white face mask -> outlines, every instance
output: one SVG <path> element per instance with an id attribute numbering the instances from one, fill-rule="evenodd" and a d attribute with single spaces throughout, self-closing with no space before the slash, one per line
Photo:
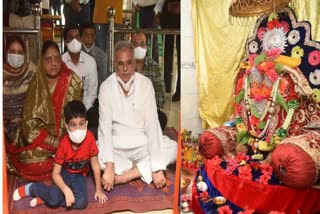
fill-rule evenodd
<path id="1" fill-rule="evenodd" d="M 91 47 L 87 48 L 83 43 L 83 46 L 84 48 L 87 53 L 91 52 L 95 45 L 95 43 L 93 43 Z"/>
<path id="2" fill-rule="evenodd" d="M 117 80 L 122 87 L 126 92 L 130 92 L 129 91 L 132 85 L 134 79 L 134 75 L 132 75 L 130 79 L 126 84 L 117 74 Z"/>
<path id="3" fill-rule="evenodd" d="M 135 48 L 134 51 L 134 58 L 140 60 L 144 58 L 145 58 L 147 50 L 148 49 L 143 48 L 139 46 Z"/>
<path id="4" fill-rule="evenodd" d="M 20 68 L 24 63 L 24 55 L 16 54 L 12 54 L 8 53 L 7 57 L 7 61 L 10 65 L 11 66 L 15 69 Z"/>
<path id="5" fill-rule="evenodd" d="M 78 39 L 74 39 L 69 43 L 67 43 L 68 52 L 69 51 L 72 53 L 79 53 L 81 51 L 82 43 L 77 40 Z"/>
<path id="6" fill-rule="evenodd" d="M 71 132 L 68 128 L 67 126 L 67 132 L 68 130 L 69 137 L 71 141 L 78 144 L 82 143 L 86 136 L 87 132 L 87 127 L 83 130 L 78 129 L 74 131 Z"/>

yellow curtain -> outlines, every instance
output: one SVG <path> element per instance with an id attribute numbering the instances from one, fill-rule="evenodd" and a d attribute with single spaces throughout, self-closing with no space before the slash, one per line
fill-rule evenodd
<path id="1" fill-rule="evenodd" d="M 297 21 L 309 21 L 311 25 L 312 31 L 312 39 L 318 41 L 320 41 L 320 1 L 318 0 L 311 0 L 305 1 L 297 0 L 293 0 L 293 2 L 291 5 L 296 15 L 297 19 Z"/>
<path id="2" fill-rule="evenodd" d="M 230 23 L 230 17 L 228 11 L 231 1 L 213 0 L 192 0 L 192 14 L 194 30 L 195 54 L 196 69 L 198 74 L 199 106 L 200 117 L 202 118 L 203 129 L 213 128 L 221 125 L 223 122 L 228 121 L 230 116 L 233 112 L 233 88 L 234 80 L 236 76 L 239 63 L 245 54 L 245 43 L 247 38 L 252 35 L 254 25 L 240 25 L 235 21 Z M 308 1 L 300 1 L 294 2 L 294 8 L 298 20 L 307 20 L 311 22 L 312 26 L 312 34 L 314 39 L 320 40 L 319 27 L 320 21 L 319 16 L 320 0 L 310 0 Z M 255 23 L 257 18 L 253 18 L 249 23 Z"/>

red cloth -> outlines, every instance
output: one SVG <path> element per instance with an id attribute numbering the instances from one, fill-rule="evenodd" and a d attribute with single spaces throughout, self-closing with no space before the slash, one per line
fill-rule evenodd
<path id="1" fill-rule="evenodd" d="M 193 212 L 196 214 L 204 214 L 203 210 L 201 208 L 198 197 L 198 193 L 196 189 L 196 185 L 192 185 L 192 200 L 190 205 L 188 206 L 191 207 Z M 196 183 L 197 182 L 195 178 L 194 183 Z"/>
<path id="2" fill-rule="evenodd" d="M 222 169 L 216 170 L 206 162 L 205 169 L 209 177 L 210 181 L 221 193 L 227 200 L 229 200 L 236 205 L 243 208 L 253 209 L 259 213 L 266 213 L 275 210 L 285 212 L 288 214 L 296 214 L 298 209 L 302 213 L 306 213 L 310 214 L 320 212 L 320 190 L 313 188 L 296 189 L 285 186 L 273 185 L 266 185 L 252 181 L 244 180 L 234 175 L 226 175 Z M 194 203 L 192 207 L 197 207 Z"/>
<path id="3" fill-rule="evenodd" d="M 21 162 L 18 158 L 18 154 L 24 151 L 33 149 L 37 147 L 43 147 L 44 143 L 43 142 L 45 138 L 46 138 L 48 134 L 46 130 L 42 129 L 41 129 L 39 134 L 32 144 L 22 148 L 18 148 L 13 144 L 9 144 L 7 148 L 12 158 L 11 159 L 13 163 L 13 164 L 17 170 L 19 176 L 23 177 L 24 179 L 32 181 L 36 181 L 43 180 L 51 178 L 52 171 L 53 165 L 53 158 L 48 158 L 48 159 L 41 162 L 33 163 L 26 163 L 28 164 Z"/>
<path id="4" fill-rule="evenodd" d="M 200 137 L 199 142 L 200 142 L 199 146 L 199 150 L 200 154 L 204 156 L 205 158 L 210 159 L 217 155 L 221 157 L 223 154 L 224 156 L 224 150 L 222 146 L 221 142 L 218 137 L 217 137 L 212 133 L 208 131 L 205 131 Z"/>
<path id="5" fill-rule="evenodd" d="M 64 107 L 64 100 L 67 94 L 70 78 L 68 78 L 72 75 L 72 71 L 67 67 L 65 63 L 62 63 L 62 71 L 58 79 L 57 84 L 54 91 L 51 96 L 51 98 L 54 110 L 56 122 L 56 136 L 60 136 L 60 127 L 62 111 Z"/>
<path id="6" fill-rule="evenodd" d="M 40 148 L 44 151 L 49 152 L 53 152 L 57 149 L 49 145 L 45 140 L 48 135 L 48 131 L 44 129 L 40 129 L 39 135 L 34 139 L 32 143 L 24 147 L 16 147 L 13 143 L 8 145 L 8 151 L 11 158 L 17 174 L 27 180 L 34 181 L 39 181 L 49 179 L 51 179 L 53 166 L 54 161 L 52 157 L 43 157 L 43 159 L 38 162 L 32 163 L 24 163 L 19 160 L 20 153 L 28 151 L 36 148 Z M 64 102 L 69 85 L 70 77 L 72 75 L 72 71 L 62 62 L 62 70 L 57 80 L 56 86 L 54 91 L 51 96 L 51 98 L 55 116 L 55 120 L 56 137 L 60 137 L 60 125 L 61 120 L 62 110 L 64 106 Z"/>
<path id="7" fill-rule="evenodd" d="M 90 161 L 90 157 L 95 156 L 98 154 L 98 149 L 97 147 L 95 138 L 92 133 L 88 130 L 85 138 L 83 142 L 82 142 L 77 150 L 72 149 L 72 145 L 68 135 L 66 134 L 62 139 L 57 149 L 54 159 L 55 162 L 61 165 L 63 165 L 64 168 L 71 173 L 81 174 L 86 175 L 89 169 Z"/>
<path id="8" fill-rule="evenodd" d="M 287 144 L 282 144 L 278 145 L 276 149 L 273 151 L 272 155 L 271 164 L 276 174 L 281 181 L 285 184 L 289 186 L 297 188 L 308 187 L 312 186 L 315 182 L 316 175 L 317 170 L 315 164 L 313 160 L 303 149 L 298 146 L 286 143 Z"/>

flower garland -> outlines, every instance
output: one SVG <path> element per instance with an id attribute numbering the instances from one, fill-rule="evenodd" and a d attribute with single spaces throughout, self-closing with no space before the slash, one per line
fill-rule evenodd
<path id="1" fill-rule="evenodd" d="M 282 64 L 276 62 L 280 55 L 280 49 L 273 49 L 259 55 L 254 54 L 250 55 L 248 62 L 244 62 L 240 65 L 242 69 L 245 69 L 245 73 L 241 79 L 237 82 L 236 89 L 237 96 L 235 98 L 235 107 L 237 115 L 235 123 L 238 131 L 237 136 L 237 143 L 249 144 L 256 153 L 257 150 L 266 151 L 270 151 L 283 139 L 287 136 L 287 130 L 291 122 L 294 112 L 299 106 L 299 102 L 295 100 L 291 100 L 286 103 L 281 94 L 279 89 L 283 71 L 283 67 Z M 270 126 L 272 116 L 276 113 L 276 105 L 279 105 L 287 111 L 287 115 L 282 127 L 278 128 L 273 134 L 269 132 L 269 124 Z M 251 72 L 258 72 L 262 74 L 266 77 L 274 84 L 271 87 L 261 82 L 252 81 L 250 77 Z M 240 103 L 243 99 L 245 103 L 245 110 L 247 111 L 248 123 L 248 130 L 240 116 L 243 110 Z M 265 112 L 259 113 L 253 103 L 256 102 L 260 102 L 263 100 L 267 100 L 264 111 Z M 260 155 L 254 158 L 260 159 L 264 157 Z"/>

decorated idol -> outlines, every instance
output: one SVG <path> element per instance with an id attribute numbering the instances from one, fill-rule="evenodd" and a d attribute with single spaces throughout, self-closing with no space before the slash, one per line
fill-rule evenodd
<path id="1" fill-rule="evenodd" d="M 209 197 L 213 198 L 222 195 L 235 207 L 249 208 L 263 213 L 272 210 L 280 210 L 292 213 L 299 211 L 309 213 L 320 210 L 320 203 L 312 197 L 320 197 L 320 191 L 312 187 L 319 184 L 320 156 L 320 90 L 320 43 L 311 39 L 311 25 L 306 22 L 297 22 L 293 11 L 288 8 L 281 12 L 261 16 L 257 21 L 253 36 L 248 39 L 246 45 L 246 56 L 239 66 L 239 70 L 234 87 L 234 101 L 235 113 L 232 120 L 235 126 L 227 125 L 205 131 L 200 138 L 200 146 L 199 151 L 208 159 L 199 176 L 203 177 L 208 187 Z M 201 191 L 195 187 L 203 210 L 206 205 L 204 200 L 201 201 Z M 270 198 L 278 203 L 264 203 Z M 286 195 L 284 199 L 277 197 L 280 195 Z M 308 203 L 302 202 L 307 198 Z"/>

